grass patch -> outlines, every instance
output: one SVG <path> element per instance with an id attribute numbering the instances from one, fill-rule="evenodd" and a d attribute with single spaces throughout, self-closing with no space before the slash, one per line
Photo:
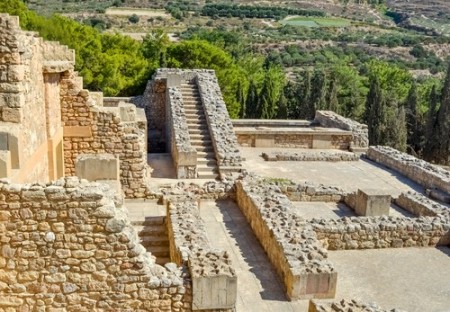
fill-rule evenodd
<path id="1" fill-rule="evenodd" d="M 296 26 L 311 27 L 345 27 L 350 26 L 351 22 L 347 19 L 337 18 L 331 18 L 309 17 L 304 17 L 298 16 L 296 17 L 290 17 L 285 19 L 280 22 L 284 24 Z"/>
<path id="2" fill-rule="evenodd" d="M 139 16 L 152 17 L 162 17 L 169 18 L 170 16 L 165 10 L 153 9 L 140 9 L 132 8 L 116 7 L 107 8 L 105 14 L 107 15 L 124 16 L 128 16 L 134 14 Z"/>

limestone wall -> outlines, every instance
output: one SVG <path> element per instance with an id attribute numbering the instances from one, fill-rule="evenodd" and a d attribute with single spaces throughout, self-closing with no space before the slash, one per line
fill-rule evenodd
<path id="1" fill-rule="evenodd" d="M 127 210 L 114 202 L 113 195 L 106 185 L 91 183 L 72 176 L 47 185 L 39 184 L 18 185 L 0 182 L 0 301 L 3 309 L 20 311 L 37 310 L 62 311 L 66 310 L 93 311 L 191 311 L 190 284 L 184 280 L 183 274 L 176 266 L 170 265 L 165 268 L 155 264 L 155 260 L 137 240 L 137 236 L 126 215 Z"/>
<path id="2" fill-rule="evenodd" d="M 321 126 L 326 127 L 337 128 L 345 130 L 352 131 L 353 135 L 351 148 L 356 150 L 361 149 L 367 149 L 369 146 L 368 134 L 368 130 L 367 125 L 359 123 L 350 119 L 341 116 L 331 111 L 316 111 L 316 113 L 314 121 L 319 123 Z"/>
<path id="3" fill-rule="evenodd" d="M 335 294 L 337 278 L 337 273 L 327 258 L 327 252 L 318 240 L 311 226 L 292 212 L 291 203 L 278 187 L 260 185 L 251 181 L 237 181 L 237 201 L 241 210 L 250 224 L 256 236 L 265 250 L 276 271 L 283 280 L 289 299 L 333 298 Z"/>
<path id="4" fill-rule="evenodd" d="M 178 88 L 172 87 L 168 89 L 167 98 L 167 110 L 168 121 L 167 134 L 170 139 L 170 143 L 169 146 L 177 176 L 177 178 L 197 178 L 197 153 L 194 147 L 191 146 L 190 137 L 183 104 L 182 95 Z"/>
<path id="5" fill-rule="evenodd" d="M 444 169 L 412 156 L 398 151 L 392 148 L 383 146 L 373 146 L 368 149 L 367 156 L 368 158 L 387 167 L 395 170 L 404 175 L 413 181 L 427 188 L 437 188 L 450 194 L 450 171 Z"/>
<path id="6" fill-rule="evenodd" d="M 74 57 L 74 51 L 52 42 L 45 42 L 34 33 L 21 31 L 17 17 L 0 14 L 0 40 L 2 48 L 0 60 L 0 135 L 4 141 L 0 149 L 10 151 L 10 158 L 12 169 L 8 177 L 17 182 L 46 181 L 60 177 L 63 173 L 62 154 L 62 131 L 60 114 L 58 106 L 59 92 L 59 76 L 62 71 L 73 69 Z"/>

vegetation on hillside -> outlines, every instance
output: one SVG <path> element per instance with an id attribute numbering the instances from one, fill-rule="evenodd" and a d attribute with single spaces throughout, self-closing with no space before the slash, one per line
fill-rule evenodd
<path id="1" fill-rule="evenodd" d="M 140 94 L 156 67 L 196 68 L 215 69 L 231 118 L 271 118 L 312 119 L 316 109 L 329 109 L 369 125 L 369 135 L 372 144 L 385 144 L 437 162 L 448 163 L 450 104 L 450 78 L 448 73 L 445 82 L 438 78 L 447 68 L 449 61 L 439 57 L 425 45 L 448 43 L 450 39 L 440 36 L 426 36 L 420 33 L 395 29 L 371 28 L 341 20 L 344 31 L 337 24 L 332 27 L 311 28 L 292 25 L 268 25 L 262 30 L 252 25 L 253 18 L 270 17 L 281 20 L 286 14 L 301 13 L 298 9 L 208 4 L 201 9 L 190 2 L 185 3 L 195 9 L 194 13 L 212 16 L 211 24 L 230 16 L 243 21 L 243 26 L 232 29 L 224 27 L 191 27 L 181 35 L 182 42 L 171 42 L 163 29 L 152 29 L 141 43 L 119 34 L 100 32 L 107 26 L 90 17 L 92 27 L 61 16 L 42 17 L 31 11 L 19 0 L 5 0 L 0 3 L 0 11 L 20 16 L 22 27 L 37 31 L 46 39 L 58 41 L 76 49 L 77 69 L 83 76 L 86 88 L 100 90 L 109 96 Z M 166 8 L 175 16 L 178 9 L 181 21 L 187 12 L 179 10 L 178 2 L 169 2 Z M 415 76 L 412 71 L 423 70 L 435 76 Z M 137 23 L 144 18 L 137 16 L 128 16 L 130 23 Z M 326 15 L 320 11 L 307 11 L 311 15 Z M 379 1 L 369 2 L 379 6 Z M 380 58 L 380 51 L 386 53 Z"/>

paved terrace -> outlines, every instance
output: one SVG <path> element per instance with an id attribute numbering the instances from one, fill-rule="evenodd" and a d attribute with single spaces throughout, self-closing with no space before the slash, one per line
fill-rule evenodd
<path id="1" fill-rule="evenodd" d="M 298 182 L 308 181 L 333 186 L 337 186 L 348 191 L 355 191 L 361 187 L 382 189 L 393 196 L 397 196 L 402 192 L 410 190 L 423 191 L 423 187 L 395 172 L 368 160 L 362 160 L 351 162 L 323 162 L 319 161 L 303 162 L 290 161 L 270 162 L 264 160 L 261 156 L 262 152 L 280 151 L 280 148 L 259 148 L 241 147 L 242 156 L 246 159 L 243 163 L 244 168 L 261 176 L 275 178 L 286 178 Z M 289 152 L 316 152 L 321 150 L 289 149 Z"/>

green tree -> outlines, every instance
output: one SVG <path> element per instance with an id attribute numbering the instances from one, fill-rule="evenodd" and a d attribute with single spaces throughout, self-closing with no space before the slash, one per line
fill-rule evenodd
<path id="1" fill-rule="evenodd" d="M 258 92 L 257 87 L 254 81 L 252 79 L 250 82 L 246 99 L 245 112 L 245 118 L 257 118 L 258 98 Z"/>
<path id="2" fill-rule="evenodd" d="M 420 119 L 418 112 L 418 99 L 417 86 L 415 82 L 411 86 L 406 101 L 405 105 L 406 109 L 406 117 L 407 131 L 408 137 L 407 144 L 411 150 L 416 153 L 420 151 L 422 144 L 421 126 Z"/>
<path id="3" fill-rule="evenodd" d="M 385 102 L 383 97 L 381 88 L 379 80 L 375 77 L 370 79 L 370 87 L 369 92 L 367 95 L 366 104 L 365 121 L 368 126 L 369 139 L 370 145 L 377 145 L 382 144 L 382 138 L 383 128 L 385 124 Z"/>
<path id="4" fill-rule="evenodd" d="M 326 104 L 327 84 L 325 72 L 323 70 L 319 70 L 315 69 L 311 82 L 312 87 L 311 88 L 310 101 L 310 106 L 314 110 L 309 112 L 311 114 L 310 117 L 314 116 L 316 110 L 322 110 L 326 108 Z"/>
<path id="5" fill-rule="evenodd" d="M 435 128 L 435 133 L 434 137 L 439 143 L 435 153 L 434 154 L 434 158 L 438 163 L 445 164 L 450 164 L 450 65 L 449 65 L 443 87 L 441 95 L 441 100 L 439 109 L 437 113 L 436 123 Z"/>

